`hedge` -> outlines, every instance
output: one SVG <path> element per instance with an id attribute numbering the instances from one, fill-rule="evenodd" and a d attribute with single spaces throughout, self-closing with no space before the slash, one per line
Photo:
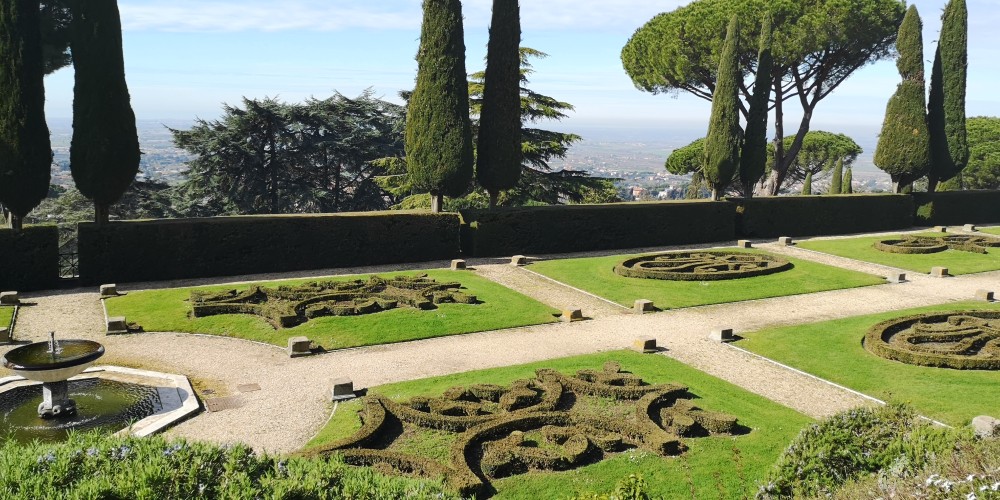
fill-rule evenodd
<path id="1" fill-rule="evenodd" d="M 917 225 L 960 225 L 974 223 L 1000 223 L 1000 190 L 980 190 L 978 191 L 951 191 L 931 193 L 917 193 L 913 194 L 915 205 L 914 219 Z"/>
<path id="2" fill-rule="evenodd" d="M 838 196 L 801 196 L 754 198 L 750 200 L 740 199 L 731 200 L 737 207 L 737 230 L 740 237 L 763 238 L 786 236 L 812 236 L 845 234 L 907 229 L 913 225 L 913 199 L 907 195 L 842 195 Z"/>
<path id="3" fill-rule="evenodd" d="M 27 226 L 19 234 L 9 229 L 0 229 L 0 291 L 22 291 L 43 290 L 57 287 L 59 282 L 59 253 L 58 230 L 57 226 Z"/>
<path id="4" fill-rule="evenodd" d="M 193 278 L 322 269 L 339 267 L 427 261 L 452 258 L 459 253 L 459 217 L 455 214 L 383 212 L 360 214 L 218 217 L 214 218 L 119 222 L 102 225 L 82 222 L 79 226 L 79 253 L 80 279 L 85 284 Z"/>
<path id="5" fill-rule="evenodd" d="M 724 202 L 694 201 L 587 205 L 572 205 L 463 211 L 463 254 L 479 257 L 572 252 L 702 243 L 732 240 L 735 234 L 733 207 Z"/>

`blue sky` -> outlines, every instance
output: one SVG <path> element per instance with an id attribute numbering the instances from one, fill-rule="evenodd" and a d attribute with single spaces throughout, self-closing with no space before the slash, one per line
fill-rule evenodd
<path id="1" fill-rule="evenodd" d="M 119 0 L 123 19 L 127 77 L 136 114 L 140 120 L 186 120 L 218 117 L 223 102 L 238 103 L 241 97 L 277 96 L 287 101 L 329 96 L 335 89 L 350 97 L 371 86 L 382 97 L 395 101 L 398 90 L 413 87 L 421 12 L 418 0 Z M 616 129 L 616 137 L 649 140 L 659 136 L 699 138 L 707 127 L 709 103 L 689 95 L 652 95 L 636 90 L 622 69 L 618 54 L 633 32 L 656 14 L 689 3 L 683 0 L 521 0 L 523 44 L 550 53 L 550 58 L 536 61 L 532 88 L 577 106 L 571 117 L 555 128 L 603 136 Z M 887 61 L 862 69 L 817 107 L 812 128 L 848 133 L 862 140 L 877 133 L 887 101 L 899 79 L 893 62 Z M 994 90 L 1000 78 L 996 63 L 1000 58 L 1000 0 L 967 0 L 970 16 L 968 114 L 1000 116 L 1000 98 Z M 488 33 L 490 0 L 464 0 L 468 71 L 481 69 Z M 65 69 L 47 78 L 47 111 L 50 119 L 68 118 L 71 114 L 72 70 Z M 919 0 L 915 2 L 923 17 L 927 59 L 932 56 L 944 0 Z M 787 117 L 786 127 L 798 125 L 794 112 Z"/>

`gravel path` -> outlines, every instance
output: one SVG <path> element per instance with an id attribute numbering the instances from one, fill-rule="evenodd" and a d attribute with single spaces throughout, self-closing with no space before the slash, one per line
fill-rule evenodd
<path id="1" fill-rule="evenodd" d="M 103 335 L 103 313 L 96 293 L 82 292 L 25 296 L 25 302 L 36 304 L 22 308 L 15 335 L 20 340 L 42 340 L 51 329 L 101 341 L 109 351 L 102 362 L 185 374 L 192 378 L 201 397 L 232 397 L 238 408 L 202 414 L 167 431 L 171 435 L 223 443 L 242 441 L 260 450 L 285 453 L 299 449 L 324 425 L 331 407 L 326 398 L 331 379 L 347 375 L 358 388 L 471 370 L 511 365 L 623 348 L 638 336 L 653 336 L 667 351 L 661 353 L 816 418 L 871 402 L 860 395 L 760 359 L 733 347 L 709 341 L 706 336 L 714 327 L 729 327 L 739 333 L 776 325 L 796 324 L 971 299 L 976 289 L 1000 285 L 1000 272 L 941 279 L 916 276 L 911 282 L 668 311 L 640 316 L 530 272 L 530 267 L 521 269 L 484 259 L 470 262 L 480 274 L 555 307 L 578 305 L 594 320 L 570 324 L 552 324 L 340 351 L 307 358 L 289 359 L 280 348 L 235 339 L 171 333 L 150 333 L 111 337 Z M 854 269 L 868 265 L 847 259 L 827 260 L 825 256 L 794 248 L 776 249 L 763 245 L 768 250 Z M 240 393 L 238 384 L 259 384 L 260 391 Z M 430 266 L 384 266 L 376 272 Z M 267 280 L 288 275 L 265 275 Z M 146 284 L 150 289 L 164 284 Z M 370 267 L 356 272 L 373 272 Z"/>

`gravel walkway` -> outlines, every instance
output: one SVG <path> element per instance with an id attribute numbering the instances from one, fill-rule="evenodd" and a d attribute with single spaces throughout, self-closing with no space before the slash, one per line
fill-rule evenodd
<path id="1" fill-rule="evenodd" d="M 642 315 L 625 314 L 625 310 L 524 269 L 498 264 L 496 259 L 471 261 L 478 273 L 553 306 L 578 305 L 592 320 L 570 324 L 553 324 L 333 352 L 324 355 L 291 360 L 279 348 L 235 339 L 171 333 L 151 333 L 110 337 L 102 334 L 103 314 L 96 292 L 26 295 L 25 302 L 36 304 L 22 307 L 15 335 L 20 340 L 42 340 L 50 330 L 98 340 L 106 345 L 108 354 L 102 362 L 185 374 L 191 377 L 202 398 L 231 397 L 237 408 L 199 415 L 167 432 L 171 435 L 223 443 L 242 441 L 260 450 L 285 453 L 299 449 L 324 425 L 331 407 L 326 398 L 332 378 L 350 376 L 358 388 L 478 369 L 505 366 L 626 347 L 637 336 L 655 336 L 666 355 L 811 416 L 820 418 L 870 401 L 857 394 L 765 361 L 731 346 L 707 340 L 708 331 L 716 327 L 732 327 L 738 333 L 776 325 L 796 324 L 971 299 L 977 288 L 998 288 L 1000 272 L 941 279 L 915 276 L 911 282 L 685 309 Z M 827 257 L 796 248 L 775 249 L 762 245 L 770 250 L 811 260 L 824 261 Z M 835 259 L 825 262 L 854 269 L 867 264 Z M 260 391 L 239 392 L 239 384 L 259 384 Z M 376 272 L 406 268 L 431 267 L 425 266 L 384 266 Z M 267 280 L 288 275 L 262 275 Z M 212 280 L 198 280 L 189 284 L 204 284 Z M 373 272 L 369 267 L 355 272 Z M 146 284 L 150 289 L 164 284 Z"/>

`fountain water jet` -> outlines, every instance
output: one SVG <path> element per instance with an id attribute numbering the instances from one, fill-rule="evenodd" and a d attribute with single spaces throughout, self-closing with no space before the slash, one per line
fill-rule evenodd
<path id="1" fill-rule="evenodd" d="M 74 415 L 77 411 L 76 402 L 69 398 L 68 379 L 83 372 L 106 352 L 102 344 L 86 340 L 55 340 L 55 333 L 51 332 L 48 342 L 38 342 L 13 349 L 2 357 L 3 365 L 25 379 L 42 382 L 43 401 L 38 406 L 38 415 L 43 418 L 55 418 Z"/>

